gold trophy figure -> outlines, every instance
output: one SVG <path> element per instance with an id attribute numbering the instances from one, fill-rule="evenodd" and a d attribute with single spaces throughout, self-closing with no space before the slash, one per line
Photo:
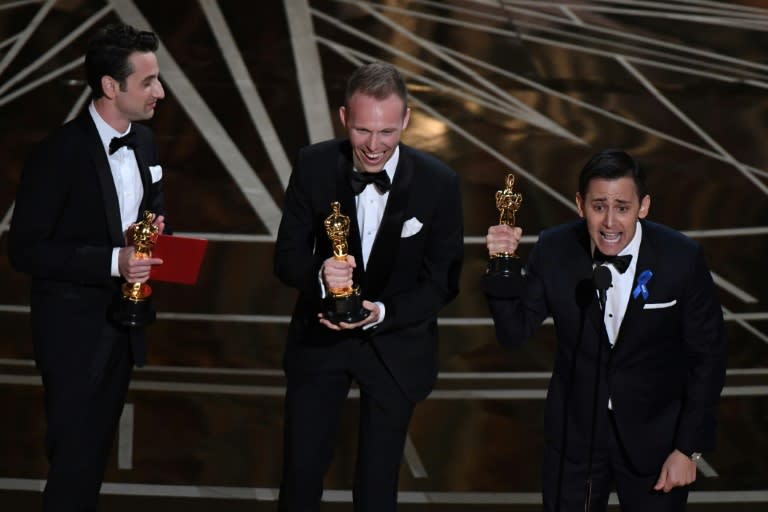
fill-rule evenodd
<path id="1" fill-rule="evenodd" d="M 328 293 L 324 301 L 325 310 L 324 315 L 330 321 L 337 324 L 341 322 L 356 323 L 368 316 L 370 311 L 362 307 L 359 286 L 354 285 L 349 287 L 339 288 L 329 288 Z M 325 219 L 324 224 L 327 235 L 331 241 L 334 260 L 347 260 L 348 250 L 347 240 L 350 224 L 350 218 L 340 212 L 340 203 L 334 200 L 331 204 L 332 213 Z"/>
<path id="2" fill-rule="evenodd" d="M 496 203 L 496 207 L 499 212 L 499 224 L 513 226 L 514 228 L 516 220 L 515 216 L 521 205 L 523 199 L 522 194 L 513 191 L 515 179 L 514 175 L 510 173 L 506 176 L 505 183 L 505 189 L 497 191 L 495 195 Z M 485 274 L 493 274 L 505 276 L 509 276 L 513 274 L 520 274 L 522 267 L 518 257 L 514 253 L 501 252 L 492 255 Z"/>
<path id="3" fill-rule="evenodd" d="M 146 325 L 155 319 L 155 313 L 151 306 L 149 301 L 152 291 L 148 283 L 123 283 L 121 296 L 113 308 L 112 315 L 113 320 L 120 325 L 133 327 Z M 151 252 L 160 234 L 158 227 L 152 223 L 156 217 L 151 211 L 145 211 L 142 220 L 132 226 L 129 232 L 135 251 L 135 257 L 139 259 L 146 259 L 151 257 Z"/>

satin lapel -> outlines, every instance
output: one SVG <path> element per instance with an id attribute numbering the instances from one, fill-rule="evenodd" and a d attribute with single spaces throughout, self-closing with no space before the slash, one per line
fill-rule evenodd
<path id="1" fill-rule="evenodd" d="M 639 275 L 646 270 L 650 270 L 655 273 L 657 258 L 657 254 L 650 235 L 647 228 L 644 225 L 643 236 L 639 251 L 638 260 L 633 278 L 633 283 L 626 312 L 621 324 L 615 345 L 614 350 L 620 349 L 622 346 L 627 344 L 625 333 L 635 331 L 633 324 L 638 321 L 642 317 L 641 312 L 645 302 L 641 294 L 636 298 L 632 297 L 632 293 L 637 286 L 637 280 Z"/>
<path id="2" fill-rule="evenodd" d="M 368 288 L 365 291 L 372 296 L 378 296 L 384 289 L 390 277 L 399 246 L 404 217 L 411 191 L 411 185 L 415 171 L 412 160 L 405 148 L 401 145 L 400 159 L 397 167 L 385 210 L 371 252 L 366 270 Z"/>
<path id="3" fill-rule="evenodd" d="M 102 193 L 102 197 L 104 205 L 106 220 L 113 246 L 121 246 L 125 245 L 120 214 L 119 204 L 116 189 L 106 154 L 97 130 L 90 115 L 86 113 L 83 117 L 84 141 L 87 147 L 97 175 Z"/>
<path id="4" fill-rule="evenodd" d="M 593 273 L 593 267 L 591 251 L 591 245 L 587 229 L 585 224 L 582 224 L 583 229 L 579 234 L 579 243 L 582 250 L 580 258 L 582 258 L 584 263 L 579 266 L 584 268 L 585 275 L 590 276 L 589 281 L 589 294 L 590 298 L 587 308 L 587 314 L 595 329 L 600 335 L 600 339 L 607 340 L 607 332 L 605 328 L 604 314 L 600 307 L 597 292 L 591 280 Z"/>
<path id="5" fill-rule="evenodd" d="M 143 146 L 140 139 L 138 139 L 139 142 L 137 146 L 134 150 L 134 153 L 139 171 L 143 187 L 143 191 L 142 200 L 139 208 L 137 221 L 143 218 L 143 213 L 152 203 L 150 196 L 152 192 L 151 187 L 151 177 L 147 163 L 149 160 L 142 150 Z"/>
<path id="6" fill-rule="evenodd" d="M 353 276 L 354 284 L 358 284 L 365 289 L 365 276 L 356 207 L 355 196 L 349 182 L 348 173 L 352 171 L 352 162 L 347 155 L 351 155 L 351 149 L 346 146 L 342 146 L 337 164 L 336 175 L 336 188 L 337 196 L 336 200 L 341 203 L 341 212 L 350 218 L 350 231 L 347 241 L 349 254 L 353 255 L 357 264 Z M 328 215 L 332 211 L 329 203 L 328 208 Z"/>

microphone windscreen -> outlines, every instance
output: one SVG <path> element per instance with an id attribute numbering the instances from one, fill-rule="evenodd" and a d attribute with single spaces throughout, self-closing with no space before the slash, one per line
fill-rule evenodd
<path id="1" fill-rule="evenodd" d="M 607 267 L 602 265 L 597 265 L 593 271 L 593 282 L 596 289 L 601 290 L 607 290 L 611 286 L 612 282 L 612 275 L 610 271 Z"/>

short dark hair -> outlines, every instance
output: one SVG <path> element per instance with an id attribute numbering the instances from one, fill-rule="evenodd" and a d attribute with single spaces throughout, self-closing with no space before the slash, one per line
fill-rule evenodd
<path id="1" fill-rule="evenodd" d="M 101 84 L 101 78 L 106 75 L 115 79 L 120 85 L 121 90 L 125 90 L 125 80 L 134 70 L 128 59 L 131 54 L 135 52 L 147 53 L 157 51 L 159 44 L 159 39 L 153 32 L 145 31 L 140 31 L 129 25 L 121 23 L 106 26 L 99 30 L 90 41 L 88 47 L 85 58 L 87 81 L 91 89 L 93 99 L 101 98 L 104 94 Z"/>
<path id="2" fill-rule="evenodd" d="M 605 149 L 592 156 L 582 169 L 579 178 L 579 194 L 584 197 L 591 181 L 598 178 L 612 180 L 624 177 L 631 177 L 635 183 L 639 199 L 643 199 L 648 193 L 645 173 L 636 160 L 622 150 L 616 149 Z"/>
<path id="3" fill-rule="evenodd" d="M 402 99 L 405 110 L 408 101 L 407 88 L 404 79 L 398 71 L 393 65 L 382 62 L 375 62 L 363 65 L 356 69 L 349 78 L 347 82 L 345 98 L 345 106 L 348 107 L 350 98 L 357 92 L 379 99 L 384 99 L 393 94 L 397 94 Z"/>

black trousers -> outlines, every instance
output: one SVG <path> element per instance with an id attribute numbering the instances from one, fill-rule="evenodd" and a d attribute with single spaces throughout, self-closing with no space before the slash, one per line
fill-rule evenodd
<path id="1" fill-rule="evenodd" d="M 621 443 L 611 411 L 605 410 L 607 417 L 601 418 L 608 423 L 603 439 L 596 439 L 592 459 L 590 512 L 604 512 L 607 508 L 610 492 L 615 488 L 622 512 L 681 512 L 685 510 L 689 487 L 678 487 L 666 494 L 653 488 L 659 476 L 661 465 L 653 474 L 642 474 L 633 467 Z M 544 460 L 543 497 L 545 512 L 584 512 L 587 492 L 586 482 L 588 477 L 588 456 L 578 460 L 570 459 L 551 446 L 546 446 Z"/>
<path id="2" fill-rule="evenodd" d="M 284 425 L 284 463 L 279 502 L 280 512 L 307 512 L 320 510 L 324 476 L 332 460 L 340 414 L 353 380 L 360 386 L 360 411 L 357 455 L 353 491 L 354 511 L 359 512 L 394 512 L 396 508 L 399 473 L 408 426 L 414 407 L 396 383 L 370 342 L 358 339 L 349 339 L 330 347 L 300 348 L 307 360 L 311 360 L 314 364 L 297 368 L 288 364 Z"/>
<path id="3" fill-rule="evenodd" d="M 133 364 L 131 345 L 127 334 L 107 325 L 99 344 L 99 353 L 79 367 L 45 369 L 42 373 L 47 424 L 47 437 L 46 442 L 49 471 L 43 497 L 43 512 L 96 512 L 100 489 L 119 420 L 125 401 Z"/>

